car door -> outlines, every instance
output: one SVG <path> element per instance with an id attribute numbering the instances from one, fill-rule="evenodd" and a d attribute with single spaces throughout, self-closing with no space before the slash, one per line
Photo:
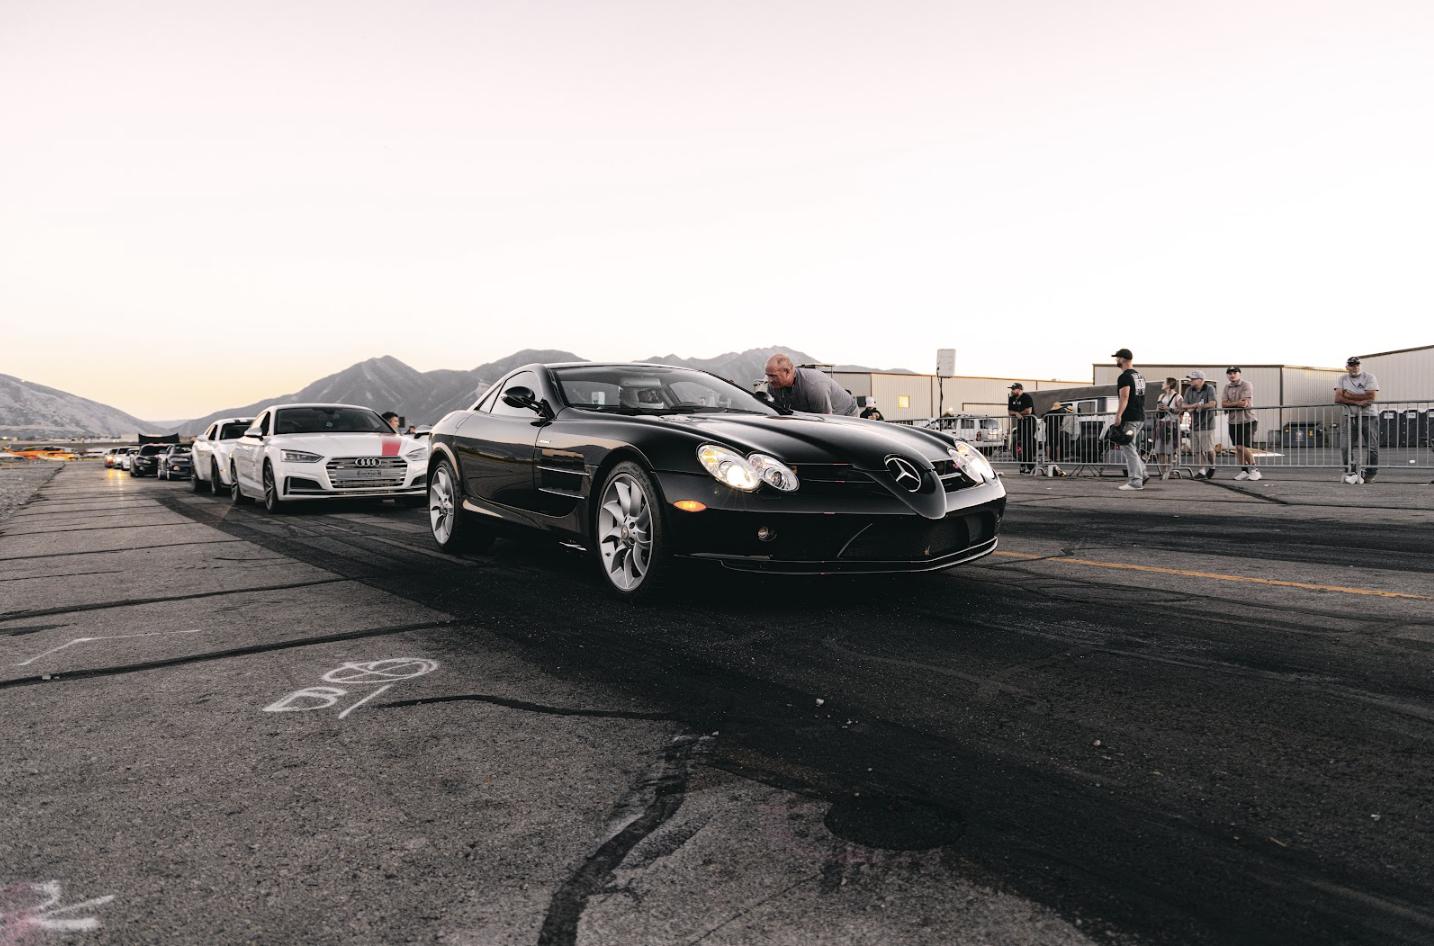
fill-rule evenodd
<path id="1" fill-rule="evenodd" d="M 240 440 L 235 443 L 232 454 L 233 463 L 237 474 L 245 488 L 254 493 L 260 491 L 258 471 L 262 468 L 264 445 L 268 433 L 271 412 L 265 411 L 254 423 Z"/>
<path id="2" fill-rule="evenodd" d="M 210 439 L 217 427 L 217 423 L 209 426 L 206 430 L 196 437 L 191 449 L 193 475 L 197 479 L 207 479 L 209 470 L 208 451 Z M 199 475 L 202 470 L 204 475 Z"/>
<path id="3" fill-rule="evenodd" d="M 536 442 L 547 418 L 529 407 L 517 408 L 504 402 L 503 395 L 517 387 L 529 388 L 542 399 L 546 390 L 534 371 L 520 371 L 505 379 L 494 394 L 484 399 L 473 416 L 463 424 L 455 445 L 459 451 L 466 496 L 482 505 L 527 511 L 535 509 L 536 495 L 534 469 Z"/>

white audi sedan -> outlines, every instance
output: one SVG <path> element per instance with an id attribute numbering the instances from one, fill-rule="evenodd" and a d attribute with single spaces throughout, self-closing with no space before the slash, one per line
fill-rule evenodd
<path id="1" fill-rule="evenodd" d="M 232 448 L 230 459 L 231 499 L 237 504 L 260 498 L 269 512 L 280 512 L 287 501 L 354 498 L 395 499 L 417 507 L 425 502 L 428 447 L 413 438 L 397 434 L 375 410 L 360 406 L 340 404 L 278 404 L 265 409 Z"/>
<path id="2" fill-rule="evenodd" d="M 254 422 L 254 417 L 232 417 L 215 420 L 195 440 L 192 448 L 193 470 L 191 485 L 194 492 L 201 492 L 207 489 L 217 494 L 231 489 L 232 483 L 228 476 L 232 448 Z"/>

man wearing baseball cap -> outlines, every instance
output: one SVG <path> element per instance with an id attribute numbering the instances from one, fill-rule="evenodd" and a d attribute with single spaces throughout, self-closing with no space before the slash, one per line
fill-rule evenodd
<path id="1" fill-rule="evenodd" d="M 1255 462 L 1253 447 L 1254 437 L 1258 424 L 1251 408 L 1253 401 L 1253 384 L 1242 379 L 1242 369 L 1236 365 L 1227 368 L 1227 382 L 1221 406 L 1225 411 L 1228 424 L 1230 439 L 1242 468 L 1234 478 L 1238 480 L 1261 480 L 1262 474 Z"/>
<path id="2" fill-rule="evenodd" d="M 1008 410 L 1012 440 L 1012 450 L 1021 464 L 1019 472 L 1024 473 L 1034 472 L 1035 467 L 1035 440 L 1036 424 L 1033 398 L 1024 392 L 1023 384 L 1017 382 L 1009 385 Z"/>
<path id="3" fill-rule="evenodd" d="M 1374 405 L 1379 387 L 1378 381 L 1373 374 L 1363 371 L 1359 356 L 1351 356 L 1346 361 L 1347 372 L 1339 377 L 1334 390 L 1335 403 L 1344 405 L 1345 417 L 1343 422 L 1346 435 L 1342 449 L 1345 471 L 1342 482 L 1352 485 L 1367 483 L 1375 477 L 1378 467 L 1380 438 L 1378 411 Z M 1361 472 L 1358 453 L 1360 446 L 1368 450 L 1367 462 Z"/>
<path id="4" fill-rule="evenodd" d="M 1214 386 L 1208 382 L 1202 371 L 1194 370 L 1187 375 L 1189 384 L 1184 396 L 1184 410 L 1192 415 L 1191 424 L 1192 448 L 1199 466 L 1195 474 L 1196 478 L 1213 479 L 1215 467 L 1214 425 L 1218 407 Z"/>
<path id="5" fill-rule="evenodd" d="M 1145 379 L 1133 367 L 1133 353 L 1127 348 L 1121 348 L 1111 356 L 1122 370 L 1117 380 L 1118 406 L 1115 424 L 1128 439 L 1121 442 L 1120 450 L 1127 466 L 1128 482 L 1117 488 L 1122 491 L 1142 491 L 1147 478 L 1145 465 L 1140 455 L 1139 441 L 1145 420 Z"/>

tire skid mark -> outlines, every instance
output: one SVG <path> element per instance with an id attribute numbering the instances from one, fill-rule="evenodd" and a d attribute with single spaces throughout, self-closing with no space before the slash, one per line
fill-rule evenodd
<path id="1" fill-rule="evenodd" d="M 677 813 L 685 798 L 694 756 L 704 740 L 694 734 L 683 734 L 674 738 L 663 751 L 656 773 L 627 794 L 617 805 L 618 812 L 634 807 L 638 799 L 650 796 L 639 815 L 611 836 L 581 863 L 554 891 L 537 940 L 538 946 L 576 946 L 579 923 L 589 900 L 609 885 L 615 872 L 633 849 Z"/>
<path id="2" fill-rule="evenodd" d="M 72 670 L 63 672 L 0 680 L 0 689 L 55 683 L 144 672 L 198 663 L 202 663 L 324 644 L 407 633 L 415 631 L 460 626 L 461 622 L 451 619 L 419 622 L 278 641 L 110 667 Z"/>
<path id="3" fill-rule="evenodd" d="M 460 694 L 393 701 L 374 704 L 374 708 L 386 709 L 455 702 L 478 702 L 521 711 L 557 716 L 658 721 L 677 721 L 678 717 L 671 713 L 562 707 L 536 703 L 530 701 L 485 694 Z"/>
<path id="4" fill-rule="evenodd" d="M 202 545 L 223 544 L 246 541 L 238 538 L 214 539 L 201 541 L 183 542 L 147 545 L 141 548 L 129 547 L 114 549 L 88 550 L 4 557 L 0 557 L 0 568 L 7 562 L 18 562 L 42 559 L 88 555 L 114 554 Z"/>
<path id="5" fill-rule="evenodd" d="M 179 595 L 145 597 L 31 610 L 0 612 L 0 622 L 38 617 L 76 613 L 158 603 L 184 601 L 238 594 L 283 590 L 352 581 L 344 576 L 295 582 L 191 593 Z"/>

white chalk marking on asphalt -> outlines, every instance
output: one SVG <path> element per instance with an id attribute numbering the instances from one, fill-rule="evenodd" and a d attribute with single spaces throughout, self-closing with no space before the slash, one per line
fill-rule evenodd
<path id="1" fill-rule="evenodd" d="M 105 905 L 116 899 L 113 894 L 64 906 L 60 905 L 62 894 L 60 881 L 14 884 L 0 889 L 0 944 L 19 943 L 28 929 L 36 929 L 58 932 L 80 932 L 96 930 L 101 925 L 98 917 L 63 917 L 58 915 L 76 911 L 94 909 Z M 19 909 L 11 910 L 12 904 L 27 892 L 41 901 L 30 905 L 19 904 Z"/>
<path id="2" fill-rule="evenodd" d="M 394 682 L 409 679 L 430 673 L 438 667 L 437 661 L 407 657 L 364 662 L 347 662 L 324 675 L 322 679 L 326 682 L 352 684 Z"/>
<path id="3" fill-rule="evenodd" d="M 19 663 L 13 666 L 26 666 L 44 657 L 58 652 L 76 644 L 104 640 L 123 639 L 180 634 L 188 634 L 199 633 L 201 629 L 196 628 L 186 630 L 117 635 L 107 635 L 76 638 Z"/>
<path id="4" fill-rule="evenodd" d="M 344 718 L 355 709 L 382 693 L 391 688 L 395 684 L 387 684 L 376 689 L 357 702 L 353 704 L 339 714 L 340 719 Z"/>
<path id="5" fill-rule="evenodd" d="M 397 683 L 433 672 L 439 665 L 437 661 L 413 657 L 401 657 L 362 662 L 347 662 L 324 674 L 321 679 L 327 683 L 337 683 L 358 687 L 378 686 L 338 714 L 338 719 L 343 719 L 360 706 L 389 689 Z M 313 686 L 294 691 L 263 708 L 263 712 L 302 712 L 331 709 L 351 692 L 339 686 Z"/>

